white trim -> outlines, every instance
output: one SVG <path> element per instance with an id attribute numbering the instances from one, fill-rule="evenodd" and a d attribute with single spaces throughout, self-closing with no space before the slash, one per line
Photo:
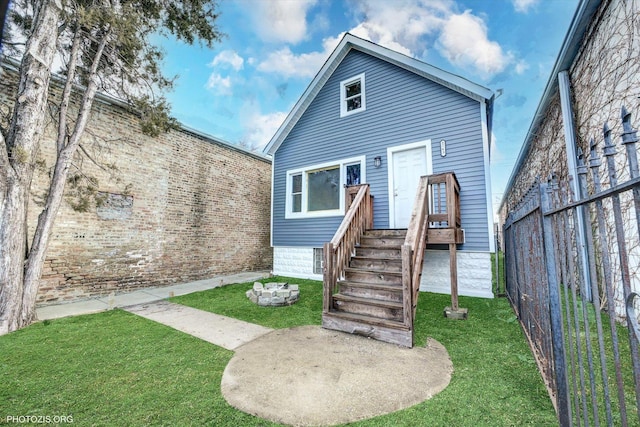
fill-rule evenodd
<path id="1" fill-rule="evenodd" d="M 362 112 L 366 110 L 365 80 L 365 73 L 362 73 L 349 79 L 344 80 L 340 82 L 340 117 L 345 117 Z M 361 105 L 359 108 L 352 110 L 348 111 L 346 103 L 347 99 L 346 98 L 345 87 L 350 84 L 355 82 L 360 81 L 361 91 L 360 93 Z"/>
<path id="2" fill-rule="evenodd" d="M 427 168 L 426 175 L 431 175 L 433 172 L 431 139 L 425 140 L 407 144 L 397 146 L 387 147 L 388 181 L 389 214 L 389 227 L 394 229 L 395 225 L 394 192 L 393 190 L 395 185 L 393 175 L 393 154 L 399 152 L 419 148 L 424 146 L 425 148 Z"/>
<path id="3" fill-rule="evenodd" d="M 274 211 L 274 190 L 275 186 L 273 185 L 274 181 L 275 173 L 275 153 L 271 165 L 271 195 L 270 206 L 271 204 L 270 211 L 270 246 L 273 247 L 274 225 L 274 216 L 275 218 Z"/>
<path id="4" fill-rule="evenodd" d="M 359 156 L 311 165 L 286 171 L 285 178 L 285 219 L 315 218 L 320 217 L 339 216 L 344 215 L 345 209 L 344 202 L 344 186 L 346 182 L 346 166 L 351 164 L 360 163 L 360 183 L 366 183 L 366 156 Z M 318 211 L 307 211 L 308 200 L 307 183 L 307 173 L 316 170 L 325 169 L 336 165 L 340 170 L 340 183 L 339 208 L 330 210 Z M 298 174 L 302 174 L 302 189 L 301 212 L 292 212 L 292 202 L 290 197 L 291 191 L 291 177 Z M 272 194 L 272 201 L 274 196 Z"/>
<path id="5" fill-rule="evenodd" d="M 487 107 L 486 103 L 480 103 L 480 110 L 482 131 L 485 177 L 485 192 L 487 211 L 488 241 L 489 241 L 489 251 L 493 253 L 495 252 L 495 247 L 493 210 L 492 195 L 490 169 L 490 139 L 487 121 Z"/>
<path id="6" fill-rule="evenodd" d="M 315 98 L 340 63 L 351 49 L 358 50 L 400 67 L 435 82 L 480 102 L 491 102 L 493 92 L 489 89 L 472 82 L 466 79 L 423 62 L 347 33 L 316 75 L 301 97 L 297 102 L 264 150 L 265 153 L 272 154 L 276 151 L 300 118 Z"/>

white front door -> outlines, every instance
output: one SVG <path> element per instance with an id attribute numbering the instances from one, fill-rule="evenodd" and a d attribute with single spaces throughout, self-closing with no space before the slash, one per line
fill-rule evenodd
<path id="1" fill-rule="evenodd" d="M 420 177 L 431 173 L 430 145 L 428 141 L 420 143 L 397 147 L 392 147 L 388 149 L 388 157 L 390 162 L 389 173 L 390 209 L 390 228 L 407 228 L 410 220 L 417 189 Z"/>

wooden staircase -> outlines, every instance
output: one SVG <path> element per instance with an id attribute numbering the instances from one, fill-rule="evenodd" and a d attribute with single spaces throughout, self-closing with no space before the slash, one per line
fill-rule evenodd
<path id="1" fill-rule="evenodd" d="M 337 292 L 333 296 L 333 310 L 323 316 L 323 327 L 366 336 L 410 347 L 412 346 L 412 328 L 404 324 L 404 314 L 401 248 L 405 241 L 407 230 L 368 230 L 363 233 L 348 266 L 344 271 L 344 278 L 337 281 Z"/>
<path id="2" fill-rule="evenodd" d="M 456 244 L 462 243 L 463 235 L 460 228 L 459 187 L 453 172 L 421 177 L 408 229 L 373 230 L 373 200 L 367 184 L 348 188 L 346 192 L 348 211 L 332 240 L 323 246 L 324 265 L 323 270 L 324 281 L 322 326 L 326 328 L 361 335 L 407 347 L 413 347 L 413 329 L 425 247 L 429 238 L 429 243 L 450 243 L 453 294 L 455 278 L 453 272 L 456 268 L 455 256 Z"/>

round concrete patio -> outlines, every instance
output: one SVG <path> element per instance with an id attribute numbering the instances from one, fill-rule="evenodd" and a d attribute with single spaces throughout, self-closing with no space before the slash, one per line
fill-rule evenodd
<path id="1" fill-rule="evenodd" d="M 453 367 L 446 349 L 437 341 L 430 339 L 425 347 L 405 348 L 359 336 L 323 329 L 317 325 L 273 331 L 239 347 L 224 371 L 221 386 L 223 395 L 228 403 L 240 410 L 279 423 L 301 426 L 335 425 L 369 418 L 403 409 L 425 401 L 444 389 L 450 381 Z"/>

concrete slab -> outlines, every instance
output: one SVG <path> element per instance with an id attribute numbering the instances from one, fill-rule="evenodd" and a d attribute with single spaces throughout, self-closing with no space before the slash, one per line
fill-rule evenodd
<path id="1" fill-rule="evenodd" d="M 112 297 L 106 297 L 100 298 L 101 301 L 105 301 L 110 304 L 111 308 L 118 308 L 145 303 L 156 301 L 160 298 L 154 295 L 143 290 L 122 294 L 116 295 Z"/>
<path id="2" fill-rule="evenodd" d="M 70 316 L 95 313 L 107 310 L 109 309 L 108 303 L 100 300 L 95 299 L 93 300 L 89 300 L 59 305 L 45 306 L 37 308 L 36 312 L 39 320 L 47 320 L 60 318 Z"/>
<path id="3" fill-rule="evenodd" d="M 243 272 L 233 274 L 216 276 L 212 278 L 163 287 L 147 288 L 131 292 L 127 292 L 110 296 L 104 296 L 87 300 L 66 302 L 59 304 L 40 306 L 36 308 L 38 320 L 45 320 L 85 314 L 90 314 L 115 308 L 154 302 L 169 298 L 172 291 L 174 296 L 182 295 L 194 292 L 206 290 L 229 284 L 255 281 L 268 277 L 270 273 L 265 271 Z"/>
<path id="4" fill-rule="evenodd" d="M 453 366 L 446 349 L 437 341 L 429 339 L 425 347 L 406 348 L 354 335 L 323 329 L 319 326 L 304 326 L 296 328 L 276 330 L 238 348 L 224 371 L 221 383 L 221 390 L 227 402 L 241 411 L 282 424 L 300 426 L 323 426 L 349 423 L 404 409 L 429 399 L 444 389 L 450 382 Z"/>
<path id="5" fill-rule="evenodd" d="M 133 306 L 125 308 L 125 310 L 145 318 L 158 322 L 194 336 L 229 350 L 233 350 L 257 338 L 273 331 L 272 329 L 189 307 L 171 303 L 167 301 L 159 301 L 152 303 Z"/>

